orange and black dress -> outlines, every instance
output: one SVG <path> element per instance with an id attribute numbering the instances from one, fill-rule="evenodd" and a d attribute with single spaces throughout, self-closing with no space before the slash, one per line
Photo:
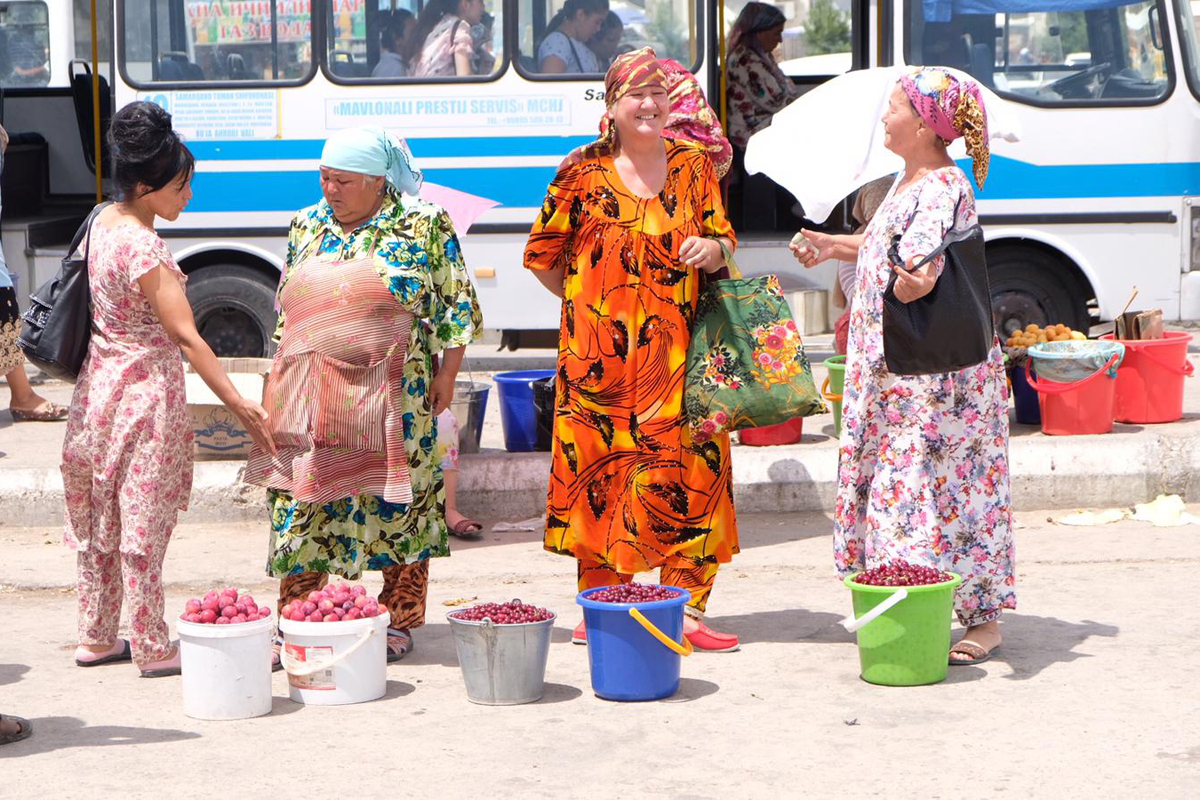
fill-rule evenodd
<path id="1" fill-rule="evenodd" d="M 566 267 L 557 377 L 557 396 L 545 548 L 580 560 L 580 589 L 630 580 L 629 575 L 663 566 L 662 582 L 692 590 L 694 609 L 703 610 L 718 564 L 728 562 L 738 550 L 727 435 L 701 444 L 692 440 L 681 413 L 685 362 L 701 273 L 679 261 L 679 247 L 690 236 L 735 238 L 721 200 L 715 169 L 704 148 L 688 141 L 665 139 L 668 170 L 663 192 L 649 200 L 636 195 L 624 185 L 609 154 L 563 165 L 552 184 L 525 251 L 525 266 L 536 271 Z"/>

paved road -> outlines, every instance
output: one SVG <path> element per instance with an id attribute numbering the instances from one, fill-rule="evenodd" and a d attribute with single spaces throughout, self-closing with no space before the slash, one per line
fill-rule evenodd
<path id="1" fill-rule="evenodd" d="M 179 679 L 140 680 L 129 664 L 86 671 L 73 667 L 73 560 L 51 528 L 0 528 L 0 710 L 34 718 L 38 734 L 26 742 L 0 748 L 0 778 L 6 797 L 76 797 L 82 784 L 95 796 L 156 797 L 378 796 L 435 793 L 442 797 L 495 796 L 547 797 L 611 795 L 679 797 L 885 796 L 965 797 L 1026 796 L 1191 797 L 1200 778 L 1200 692 L 1196 692 L 1195 647 L 1200 611 L 1192 602 L 1200 527 L 1157 529 L 1131 521 L 1095 529 L 1049 525 L 1046 512 L 1019 515 L 1020 610 L 1005 617 L 1003 655 L 981 667 L 956 667 L 943 685 L 906 689 L 874 687 L 858 680 L 855 644 L 836 622 L 849 610 L 846 592 L 830 574 L 829 520 L 821 515 L 743 515 L 743 553 L 723 573 L 710 605 L 711 624 L 738 632 L 746 643 L 739 654 L 694 656 L 685 663 L 683 690 L 668 702 L 614 705 L 590 692 L 585 649 L 567 643 L 576 619 L 571 562 L 539 550 L 536 533 L 492 534 L 434 565 L 429 619 L 410 658 L 389 668 L 387 698 L 370 704 L 338 708 L 301 707 L 287 700 L 285 677 L 276 674 L 274 711 L 267 718 L 231 723 L 196 722 L 182 714 Z M 521 598 L 559 611 L 543 702 L 523 707 L 489 708 L 467 703 L 444 613 L 446 599 L 477 596 L 481 599 Z M 274 588 L 260 573 L 266 543 L 261 525 L 182 526 L 167 558 L 168 609 L 179 609 L 188 595 L 215 584 L 247 584 L 262 598 Z"/>

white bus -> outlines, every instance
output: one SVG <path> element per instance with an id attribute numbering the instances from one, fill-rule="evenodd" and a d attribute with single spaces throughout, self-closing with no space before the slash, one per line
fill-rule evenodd
<path id="1" fill-rule="evenodd" d="M 406 136 L 429 181 L 496 201 L 463 240 L 490 327 L 513 332 L 556 330 L 560 307 L 520 266 L 526 234 L 558 162 L 571 149 L 594 138 L 604 96 L 601 74 L 539 74 L 535 47 L 562 0 L 484 0 L 488 15 L 471 32 L 490 55 L 461 78 L 373 78 L 383 27 L 424 5 L 424 0 L 98 0 L 103 117 L 133 99 L 149 99 L 169 109 L 199 160 L 192 205 L 164 234 L 190 279 L 188 291 L 203 333 L 220 355 L 267 353 L 274 319 L 273 301 L 288 220 L 295 211 L 320 199 L 315 165 L 328 132 L 360 124 L 383 125 Z M 997 317 L 1006 332 L 1030 322 L 1063 322 L 1077 329 L 1117 314 L 1135 284 L 1141 307 L 1161 306 L 1169 319 L 1200 319 L 1200 51 L 1193 5 L 1173 0 L 788 0 L 777 4 L 789 18 L 780 57 L 795 82 L 811 88 L 841 70 L 878 65 L 936 63 L 962 68 L 1019 106 L 1024 135 L 1021 144 L 996 143 L 989 181 L 980 196 Z M 20 138 L 4 174 L 4 240 L 10 266 L 27 289 L 54 269 L 53 247 L 80 217 L 93 190 L 89 82 L 85 73 L 90 50 L 87 0 L 0 0 L 0 70 L 5 126 Z M 692 68 L 716 106 L 720 104 L 720 9 L 714 0 L 609 0 L 623 24 L 620 48 L 648 45 Z M 832 268 L 802 273 L 786 253 L 786 241 L 802 222 L 789 197 L 779 196 L 771 213 L 741 220 L 746 271 L 786 271 L 803 280 L 832 285 Z M 747 192 L 776 191 L 758 178 L 736 175 L 730 193 L 731 216 L 740 218 Z M 728 27 L 744 2 L 736 0 L 723 8 Z M 826 224 L 845 226 L 844 212 Z"/>

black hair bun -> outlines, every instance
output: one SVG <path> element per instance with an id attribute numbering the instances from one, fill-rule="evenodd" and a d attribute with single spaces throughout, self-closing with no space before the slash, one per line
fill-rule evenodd
<path id="1" fill-rule="evenodd" d="M 148 192 L 157 191 L 182 174 L 190 176 L 195 159 L 172 127 L 172 116 L 158 104 L 142 101 L 136 101 L 125 106 L 112 117 L 108 134 L 114 169 L 114 179 L 123 199 L 132 199 L 137 193 L 138 184 L 145 186 Z"/>

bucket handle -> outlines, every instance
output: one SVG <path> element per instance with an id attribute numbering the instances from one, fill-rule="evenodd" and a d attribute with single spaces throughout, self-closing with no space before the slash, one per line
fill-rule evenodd
<path id="1" fill-rule="evenodd" d="M 861 617 L 857 618 L 852 615 L 842 620 L 840 624 L 849 632 L 855 632 L 870 623 L 908 597 L 908 589 L 901 587 L 882 602 L 877 605 Z"/>
<path id="2" fill-rule="evenodd" d="M 653 636 L 664 645 L 681 656 L 687 657 L 693 653 L 693 647 L 690 640 L 684 635 L 682 643 L 675 642 L 644 616 L 638 608 L 629 608 L 629 614 Z"/>
<path id="3" fill-rule="evenodd" d="M 830 380 L 826 375 L 821 391 L 822 396 L 829 402 L 842 402 L 843 398 L 843 394 L 829 392 Z"/>
<path id="4" fill-rule="evenodd" d="M 1060 384 L 1048 381 L 1038 381 L 1032 377 L 1031 362 L 1025 363 L 1026 377 L 1027 382 L 1038 394 L 1056 395 L 1066 393 L 1092 381 L 1112 370 L 1120 357 L 1120 353 L 1115 353 L 1101 369 L 1082 380 L 1067 384 Z"/>
<path id="5" fill-rule="evenodd" d="M 1153 362 L 1161 368 L 1178 375 L 1189 377 L 1193 376 L 1195 369 L 1194 364 L 1185 356 L 1185 360 L 1182 367 L 1170 365 L 1154 354 L 1149 348 L 1143 349 L 1137 351 L 1138 355 L 1144 357 Z"/>
<path id="6" fill-rule="evenodd" d="M 293 659 L 287 655 L 286 645 L 283 649 L 281 661 L 287 674 L 297 677 L 305 677 L 330 668 L 347 658 L 363 646 L 377 631 L 376 627 L 372 626 L 365 631 L 354 644 L 341 653 L 326 661 L 313 663 L 302 667 L 293 668 Z"/>

